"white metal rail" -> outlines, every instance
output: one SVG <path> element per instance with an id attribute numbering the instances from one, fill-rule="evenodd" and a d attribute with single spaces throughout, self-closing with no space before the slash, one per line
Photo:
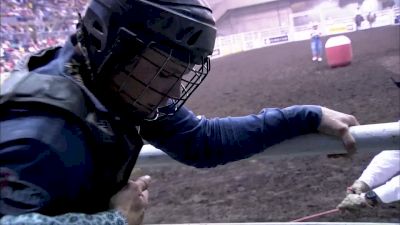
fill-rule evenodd
<path id="1" fill-rule="evenodd" d="M 378 152 L 384 150 L 396 150 L 400 149 L 400 122 L 394 122 L 390 123 L 373 124 L 354 126 L 349 129 L 356 141 L 356 147 L 358 152 L 376 151 Z M 338 154 L 347 153 L 343 146 L 341 140 L 335 137 L 319 134 L 309 134 L 294 138 L 268 148 L 265 152 L 265 154 L 273 155 L 300 154 Z M 165 156 L 166 154 L 160 150 L 150 145 L 145 145 L 142 150 L 139 156 L 142 158 L 151 157 Z"/>

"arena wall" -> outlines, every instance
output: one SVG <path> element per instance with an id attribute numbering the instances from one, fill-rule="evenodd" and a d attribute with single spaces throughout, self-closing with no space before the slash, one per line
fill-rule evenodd
<path id="1" fill-rule="evenodd" d="M 341 4 L 339 0 L 336 1 L 326 2 L 316 0 L 310 1 L 288 1 L 284 0 L 265 3 L 229 10 L 217 21 L 218 34 L 213 55 L 213 58 L 262 47 L 294 41 L 304 40 L 310 38 L 311 24 L 318 23 L 322 32 L 323 36 L 347 33 L 355 31 L 354 17 L 357 12 L 363 13 L 365 18 L 367 12 L 361 11 L 357 11 L 359 7 L 357 2 L 348 1 L 348 4 L 339 6 Z M 372 11 L 378 17 L 372 27 L 377 27 L 396 24 L 396 20 L 399 16 L 399 8 L 396 4 L 395 7 Z M 366 29 L 370 28 L 368 22 L 364 21 L 360 29 Z M 222 3 L 221 0 L 217 5 Z M 367 6 L 363 8 L 369 9 Z"/>

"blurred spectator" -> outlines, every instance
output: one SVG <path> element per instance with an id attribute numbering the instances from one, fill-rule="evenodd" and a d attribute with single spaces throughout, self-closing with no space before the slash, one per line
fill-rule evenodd
<path id="1" fill-rule="evenodd" d="M 375 13 L 369 12 L 367 16 L 367 20 L 369 24 L 369 26 L 371 29 L 373 24 L 376 20 L 376 15 Z"/>
<path id="2" fill-rule="evenodd" d="M 364 22 L 364 17 L 362 15 L 360 7 L 358 7 L 356 13 L 354 14 L 356 14 L 354 18 L 354 21 L 356 26 L 356 30 L 359 30 L 361 27 L 363 20 Z"/>
<path id="3" fill-rule="evenodd" d="M 312 26 L 311 39 L 311 46 L 312 56 L 312 60 L 315 61 L 321 62 L 322 61 L 322 57 L 323 47 L 321 38 L 322 34 L 321 30 L 319 29 L 319 25 L 316 23 L 315 22 Z"/>
<path id="4" fill-rule="evenodd" d="M 364 17 L 359 13 L 357 14 L 356 14 L 355 18 L 356 30 L 359 30 L 363 21 L 364 21 Z"/>

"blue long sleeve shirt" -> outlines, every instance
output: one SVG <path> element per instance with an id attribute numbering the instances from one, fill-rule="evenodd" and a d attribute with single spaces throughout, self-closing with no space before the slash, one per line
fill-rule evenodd
<path id="1" fill-rule="evenodd" d="M 175 159 L 183 163 L 197 167 L 212 167 L 234 161 L 249 157 L 264 150 L 270 146 L 290 138 L 304 134 L 315 132 L 320 123 L 321 111 L 320 107 L 308 105 L 309 106 L 293 106 L 282 109 L 274 108 L 264 109 L 257 114 L 250 115 L 239 117 L 232 117 L 208 119 L 204 117 L 197 117 L 194 113 L 183 107 L 172 117 L 162 121 L 149 122 L 141 127 L 141 135 L 154 146 L 162 150 Z"/>

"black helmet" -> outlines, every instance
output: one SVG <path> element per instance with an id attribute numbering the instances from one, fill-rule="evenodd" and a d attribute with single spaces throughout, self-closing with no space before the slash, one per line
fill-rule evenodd
<path id="1" fill-rule="evenodd" d="M 215 23 L 211 10 L 206 2 L 201 0 L 91 0 L 86 12 L 79 25 L 77 34 L 81 49 L 87 60 L 91 72 L 90 83 L 98 92 L 104 93 L 105 97 L 114 104 L 114 109 L 127 111 L 135 113 L 141 111 L 139 105 L 148 109 L 146 113 L 156 111 L 164 105 L 160 104 L 147 107 L 139 99 L 149 88 L 156 92 L 158 91 L 151 88 L 150 82 L 137 81 L 147 88 L 139 88 L 141 93 L 129 96 L 133 94 L 121 93 L 121 86 L 126 86 L 125 83 L 115 82 L 115 73 L 119 76 L 118 81 L 123 75 L 127 79 L 137 79 L 130 72 L 134 69 L 130 66 L 137 64 L 139 60 L 146 60 L 159 68 L 156 74 L 147 74 L 154 79 L 163 71 L 165 64 L 172 60 L 177 61 L 185 68 L 177 79 L 181 88 L 181 94 L 179 98 L 173 97 L 167 93 L 163 93 L 176 111 L 204 79 L 209 71 L 209 57 L 213 51 L 216 35 Z M 149 49 L 166 57 L 161 64 L 153 63 L 151 57 L 143 57 Z M 115 105 L 116 101 L 109 93 L 105 94 L 103 89 L 113 85 L 112 91 L 125 96 L 120 105 Z M 193 74 L 189 79 L 181 78 L 183 74 Z"/>

